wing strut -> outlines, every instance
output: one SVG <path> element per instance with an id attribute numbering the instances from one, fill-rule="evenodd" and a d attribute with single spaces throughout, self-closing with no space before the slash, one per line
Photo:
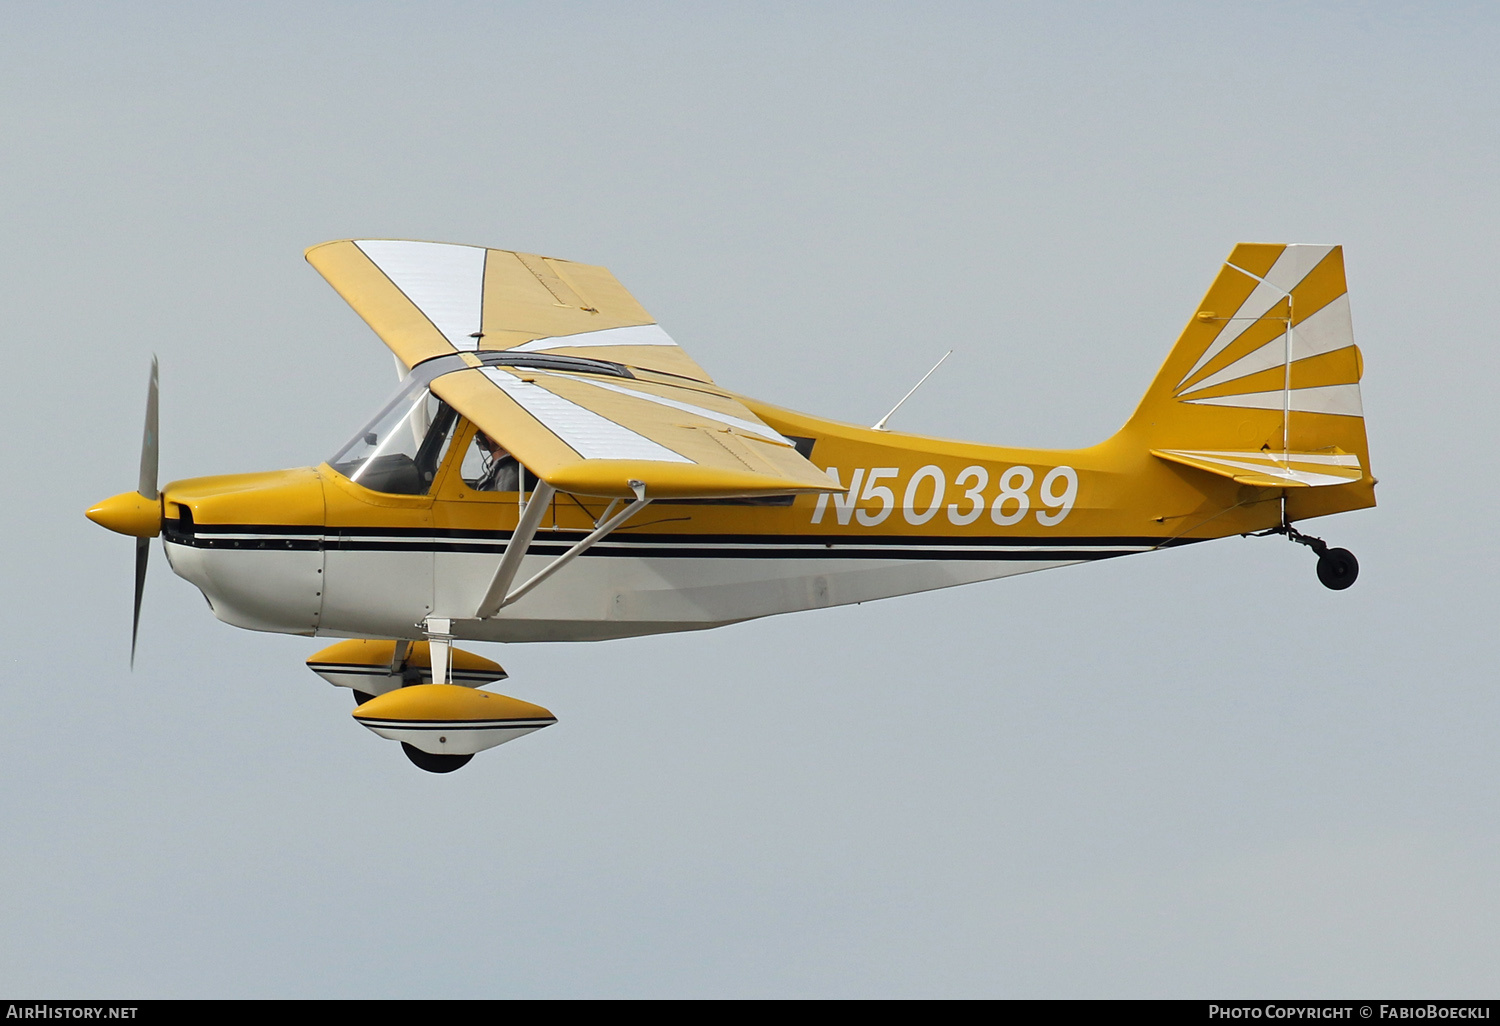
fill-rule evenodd
<path id="1" fill-rule="evenodd" d="M 476 619 L 486 619 L 494 616 L 503 608 L 519 600 L 597 542 L 611 533 L 651 502 L 643 482 L 632 479 L 629 484 L 636 497 L 628 506 L 599 525 L 591 532 L 521 585 L 512 591 L 510 586 L 540 523 L 543 509 L 550 503 L 554 489 L 544 481 L 540 481 L 525 509 L 488 590 L 476 613 Z"/>
<path id="2" fill-rule="evenodd" d="M 477 618 L 484 619 L 495 615 L 506 602 L 507 593 L 555 491 L 546 481 L 539 479 L 530 499 L 526 504 L 518 520 L 516 529 L 508 543 L 489 587 L 476 613 Z"/>

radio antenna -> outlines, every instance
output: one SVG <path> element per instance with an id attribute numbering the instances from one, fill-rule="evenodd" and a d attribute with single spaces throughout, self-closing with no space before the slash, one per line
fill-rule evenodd
<path id="1" fill-rule="evenodd" d="M 954 352 L 950 349 L 933 366 L 898 402 L 886 415 L 873 425 L 873 430 L 885 431 L 887 422 L 899 409 L 938 368 Z"/>

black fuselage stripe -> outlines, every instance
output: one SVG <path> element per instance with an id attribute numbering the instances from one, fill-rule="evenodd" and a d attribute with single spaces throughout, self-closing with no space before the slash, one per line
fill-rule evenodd
<path id="1" fill-rule="evenodd" d="M 580 555 L 585 558 L 752 559 L 841 560 L 853 559 L 870 560 L 990 561 L 1069 562 L 1099 560 L 1151 550 L 1137 547 L 1116 549 L 1093 547 L 1086 549 L 1049 548 L 1044 550 L 921 548 L 865 548 L 852 543 L 819 548 L 777 548 L 770 541 L 766 546 L 713 548 L 672 546 L 593 547 Z M 501 555 L 502 547 L 476 545 L 453 546 L 414 542 L 371 542 L 338 545 L 310 542 L 292 546 L 253 540 L 168 537 L 169 542 L 202 549 L 281 552 L 300 551 L 454 553 Z M 560 556 L 568 547 L 531 545 L 528 556 Z M 1161 548 L 1181 546 L 1202 539 L 1175 539 L 1156 546 Z M 1087 539 L 1081 544 L 1092 545 Z"/>
<path id="2" fill-rule="evenodd" d="M 1106 559 L 1150 550 L 1141 548 L 1117 549 L 1095 548 L 1077 550 L 1058 548 L 1042 550 L 989 549 L 956 551 L 950 548 L 869 549 L 850 544 L 817 549 L 767 547 L 752 548 L 650 547 L 611 548 L 596 547 L 581 553 L 582 557 L 607 558 L 730 559 L 869 560 L 996 561 L 1071 562 Z M 261 543 L 253 540 L 167 538 L 171 542 L 209 550 L 274 551 L 394 552 L 486 554 L 498 557 L 503 548 L 487 546 L 437 546 L 419 543 L 379 542 L 339 545 L 301 544 L 294 546 Z M 567 550 L 565 546 L 532 546 L 528 550 L 528 556 L 560 556 Z M 1176 540 L 1160 547 L 1184 544 L 1191 540 Z"/>
<path id="3" fill-rule="evenodd" d="M 587 557 L 691 559 L 791 559 L 1068 562 L 1092 561 L 1191 543 L 1205 539 L 1125 537 L 940 537 L 779 535 L 615 535 L 581 554 Z M 318 530 L 267 525 L 218 525 L 211 530 L 200 527 L 190 534 L 171 530 L 176 522 L 169 521 L 164 540 L 197 548 L 260 551 L 295 551 L 460 553 L 499 556 L 509 539 L 510 532 L 443 531 L 428 529 L 335 529 L 316 536 L 285 537 L 288 531 Z M 528 547 L 528 556 L 559 556 L 578 540 L 571 535 L 565 539 L 539 538 Z"/>
<path id="4" fill-rule="evenodd" d="M 1172 542 L 1156 536 L 1111 536 L 1089 537 L 1049 535 L 1033 536 L 886 535 L 862 532 L 851 535 L 803 534 L 647 533 L 631 531 L 627 525 L 599 544 L 694 544 L 715 545 L 738 544 L 818 545 L 855 543 L 865 545 L 975 546 L 980 545 L 1074 547 L 1081 545 L 1120 547 L 1158 547 Z M 505 545 L 514 533 L 506 530 L 469 530 L 432 528 L 291 526 L 259 524 L 217 525 L 195 525 L 190 533 L 178 530 L 179 521 L 167 520 L 166 533 L 175 538 L 244 535 L 279 543 L 302 541 L 355 542 L 362 540 L 390 541 L 404 538 L 432 545 L 445 542 Z M 543 528 L 531 545 L 570 545 L 584 537 L 585 530 L 554 532 Z"/>

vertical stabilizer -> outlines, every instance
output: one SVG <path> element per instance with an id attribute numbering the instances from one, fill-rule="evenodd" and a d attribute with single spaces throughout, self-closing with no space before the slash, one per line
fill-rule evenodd
<path id="1" fill-rule="evenodd" d="M 1291 520 L 1374 505 L 1360 387 L 1363 359 L 1354 343 L 1341 246 L 1241 244 L 1234 248 L 1125 429 L 1153 449 L 1187 453 L 1312 454 L 1359 467 L 1358 480 L 1332 487 L 1287 489 L 1287 515 Z"/>

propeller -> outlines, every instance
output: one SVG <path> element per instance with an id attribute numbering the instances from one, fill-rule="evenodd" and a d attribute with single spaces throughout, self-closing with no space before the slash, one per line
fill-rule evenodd
<path id="1" fill-rule="evenodd" d="M 110 530 L 136 538 L 134 605 L 131 642 L 131 665 L 133 669 L 145 579 L 149 559 L 150 539 L 160 534 L 162 513 L 158 481 L 158 408 L 159 374 L 157 359 L 153 356 L 150 376 L 137 491 L 114 496 L 85 511 L 88 518 Z"/>
<path id="2" fill-rule="evenodd" d="M 153 355 L 149 382 L 137 492 L 148 501 L 159 503 L 158 476 L 158 419 L 159 371 L 157 358 Z M 142 601 L 151 541 L 150 537 L 137 537 L 136 544 L 134 598 L 130 665 L 133 670 Z"/>

